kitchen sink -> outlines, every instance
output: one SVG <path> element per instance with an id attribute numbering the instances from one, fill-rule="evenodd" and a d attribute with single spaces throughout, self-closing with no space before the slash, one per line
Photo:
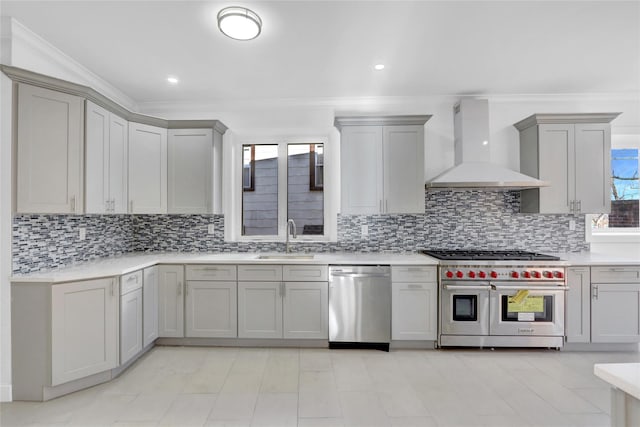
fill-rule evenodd
<path id="1" fill-rule="evenodd" d="M 257 257 L 257 259 L 268 260 L 310 260 L 314 259 L 314 255 L 306 255 L 286 254 L 282 254 L 278 255 L 261 255 Z"/>

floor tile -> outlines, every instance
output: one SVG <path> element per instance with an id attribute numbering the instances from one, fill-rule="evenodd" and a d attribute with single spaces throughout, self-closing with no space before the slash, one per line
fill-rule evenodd
<path id="1" fill-rule="evenodd" d="M 298 412 L 298 393 L 261 393 L 258 397 L 251 426 L 276 426 L 280 427 L 293 426 L 297 426 Z"/>
<path id="2" fill-rule="evenodd" d="M 299 391 L 298 416 L 302 418 L 338 418 L 342 416 L 342 411 L 338 394 L 336 390 L 319 390 Z"/>
<path id="3" fill-rule="evenodd" d="M 212 394 L 184 394 L 176 397 L 176 398 L 162 418 L 159 424 L 163 426 L 202 426 L 207 420 L 209 415 L 212 410 L 218 395 Z"/>

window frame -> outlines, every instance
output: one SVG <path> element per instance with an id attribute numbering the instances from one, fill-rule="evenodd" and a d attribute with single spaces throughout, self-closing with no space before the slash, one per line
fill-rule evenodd
<path id="1" fill-rule="evenodd" d="M 318 165 L 323 167 L 323 176 L 324 174 L 324 145 L 323 148 L 323 159 L 321 164 L 318 164 L 317 159 L 317 153 L 315 150 L 315 146 L 321 143 L 310 144 L 309 167 L 309 191 L 324 191 L 324 176 L 323 179 L 323 184 L 318 186 L 316 177 Z"/>
<path id="2" fill-rule="evenodd" d="M 246 187 L 244 181 L 244 145 L 243 146 L 242 156 L 243 160 L 243 168 L 242 185 L 243 191 L 251 192 L 255 190 L 255 145 L 250 145 L 251 149 L 250 170 L 250 183 L 249 187 Z"/>
<path id="3" fill-rule="evenodd" d="M 339 180 L 336 182 L 328 176 L 332 168 L 327 163 L 327 154 L 334 152 L 329 148 L 331 136 L 304 137 L 244 138 L 233 138 L 230 156 L 231 164 L 229 171 L 232 177 L 232 186 L 229 190 L 229 203 L 225 209 L 225 240 L 232 242 L 286 242 L 287 182 L 287 163 L 288 157 L 287 148 L 289 144 L 304 145 L 323 144 L 324 156 L 324 183 L 330 185 L 324 185 L 323 208 L 324 235 L 298 235 L 294 242 L 324 242 L 337 241 L 337 220 L 338 204 L 334 202 L 336 195 L 331 189 L 339 185 Z M 243 200 L 243 149 L 244 145 L 278 145 L 278 235 L 247 236 L 242 234 L 243 220 L 242 204 Z"/>
<path id="4" fill-rule="evenodd" d="M 624 227 L 600 229 L 593 230 L 590 223 L 599 215 L 595 214 L 587 214 L 585 217 L 585 238 L 587 242 L 594 243 L 631 243 L 640 242 L 640 227 Z M 640 150 L 640 135 L 630 135 L 614 134 L 612 137 L 611 150 L 615 149 L 630 148 Z M 640 157 L 638 161 L 640 166 Z"/>

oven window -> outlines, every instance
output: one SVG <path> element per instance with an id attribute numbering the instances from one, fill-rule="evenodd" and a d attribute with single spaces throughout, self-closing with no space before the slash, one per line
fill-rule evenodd
<path id="1" fill-rule="evenodd" d="M 477 295 L 453 295 L 453 321 L 477 321 Z"/>
<path id="2" fill-rule="evenodd" d="M 501 295 L 501 316 L 502 320 L 507 322 L 511 321 L 516 322 L 553 322 L 553 302 L 554 296 L 550 295 L 543 295 L 527 296 L 524 301 L 519 301 L 519 303 L 514 303 L 513 296 L 505 295 Z"/>

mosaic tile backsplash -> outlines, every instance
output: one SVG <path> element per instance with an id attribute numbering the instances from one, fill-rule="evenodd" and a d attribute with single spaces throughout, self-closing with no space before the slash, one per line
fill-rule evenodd
<path id="1" fill-rule="evenodd" d="M 440 191 L 425 193 L 425 214 L 405 215 L 338 215 L 338 241 L 330 243 L 296 243 L 292 245 L 295 251 L 328 252 L 408 252 L 426 248 L 522 249 L 543 252 L 575 252 L 589 249 L 589 244 L 585 242 L 585 216 L 579 215 L 519 214 L 520 193 L 516 191 Z M 229 252 L 284 251 L 284 242 L 224 242 L 224 217 L 220 215 L 73 215 L 16 215 L 13 222 L 13 273 L 24 273 L 135 251 Z M 78 227 L 87 227 L 87 238 L 83 242 L 78 239 Z M 368 225 L 369 235 L 363 238 L 360 234 L 361 225 Z M 576 221 L 576 230 L 569 231 L 569 220 Z M 208 224 L 214 224 L 214 235 L 207 234 Z"/>

